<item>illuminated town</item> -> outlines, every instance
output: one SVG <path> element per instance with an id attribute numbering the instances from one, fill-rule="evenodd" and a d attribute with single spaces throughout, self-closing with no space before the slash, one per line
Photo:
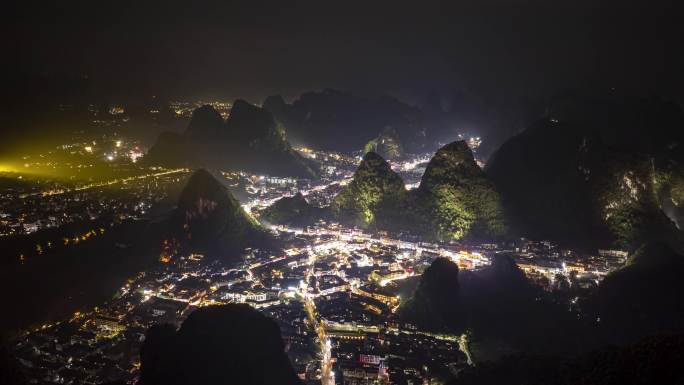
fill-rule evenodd
<path id="1" fill-rule="evenodd" d="M 32 381 L 65 384 L 93 384 L 122 379 L 134 384 L 140 373 L 139 351 L 147 329 L 153 324 L 168 323 L 178 326 L 196 309 L 207 305 L 246 303 L 277 321 L 291 362 L 300 378 L 308 383 L 337 384 L 403 383 L 422 384 L 446 372 L 454 374 L 473 363 L 468 334 L 456 335 L 429 333 L 397 319 L 397 308 L 410 295 L 421 273 L 438 257 L 448 258 L 465 271 L 487 267 L 495 253 L 514 255 L 518 265 L 529 277 L 549 291 L 559 289 L 563 282 L 593 288 L 608 273 L 626 262 L 626 252 L 608 249 L 595 256 L 580 255 L 547 242 L 518 241 L 502 244 L 427 243 L 410 234 L 368 233 L 334 223 L 319 222 L 303 229 L 272 225 L 271 230 L 286 246 L 280 255 L 256 249 L 247 251 L 234 264 L 210 260 L 197 253 L 169 258 L 162 255 L 160 265 L 129 278 L 112 299 L 96 307 L 77 311 L 71 318 L 41 325 L 23 334 L 14 347 L 18 360 L 30 370 Z M 163 202 L 171 190 L 185 184 L 189 169 L 139 171 L 132 176 L 76 186 L 48 185 L 41 189 L 8 192 L 2 208 L 4 234 L 30 234 L 42 229 L 63 226 L 77 219 L 97 224 L 92 231 L 39 244 L 17 258 L 37 258 L 54 244 L 77 247 L 122 221 L 142 219 L 153 205 Z M 358 155 L 346 155 L 299 148 L 300 153 L 321 163 L 326 175 L 317 183 L 307 179 L 281 178 L 231 171 L 223 171 L 224 184 L 241 199 L 243 208 L 254 217 L 278 199 L 300 193 L 311 203 L 323 207 L 348 183 L 359 159 Z M 408 188 L 419 181 L 429 156 L 425 154 L 391 165 L 405 178 Z M 76 151 L 95 152 L 89 143 Z"/>
<path id="2" fill-rule="evenodd" d="M 4 7 L 0 112 L 0 378 L 2 385 L 684 385 L 684 58 L 681 1 L 648 2 L 555 0 L 417 1 L 166 1 L 88 1 L 16 2 Z"/>

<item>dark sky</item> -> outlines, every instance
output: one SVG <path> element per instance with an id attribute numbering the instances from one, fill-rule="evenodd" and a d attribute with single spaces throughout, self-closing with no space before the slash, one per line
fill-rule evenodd
<path id="1" fill-rule="evenodd" d="M 364 93 L 392 93 L 414 103 L 433 90 L 457 89 L 484 97 L 513 97 L 546 94 L 567 87 L 591 85 L 636 89 L 682 99 L 684 58 L 682 11 L 674 8 L 675 1 L 645 1 L 637 4 L 626 1 L 547 0 L 419 1 L 272 1 L 208 2 L 190 1 L 101 1 L 76 2 L 63 0 L 50 5 L 29 1 L 3 16 L 4 63 L 10 77 L 18 73 L 87 74 L 97 93 L 123 98 L 138 97 L 152 94 L 183 98 L 242 97 L 257 103 L 269 94 L 280 93 L 290 99 L 304 91 L 329 87 Z"/>

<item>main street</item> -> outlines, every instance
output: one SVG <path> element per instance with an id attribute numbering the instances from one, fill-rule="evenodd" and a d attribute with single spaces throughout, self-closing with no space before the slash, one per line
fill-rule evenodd
<path id="1" fill-rule="evenodd" d="M 172 169 L 163 171 L 140 175 L 123 178 L 119 178 L 106 181 L 83 185 L 71 188 L 67 188 L 45 191 L 37 193 L 25 195 L 21 197 L 24 198 L 35 195 L 50 196 L 64 194 L 72 192 L 82 191 L 94 188 L 109 186 L 121 183 L 124 183 L 146 179 L 182 173 L 187 173 L 191 170 L 184 168 L 180 168 L 178 169 Z"/>
<path id="2" fill-rule="evenodd" d="M 310 266 L 308 270 L 301 288 L 300 297 L 303 299 L 309 322 L 312 328 L 316 333 L 319 340 L 321 359 L 320 367 L 321 371 L 321 381 L 322 385 L 335 385 L 335 380 L 332 372 L 331 351 L 331 343 L 327 335 L 324 327 L 319 320 L 319 316 L 317 312 L 313 296 L 308 293 L 308 283 L 313 274 L 314 265 L 316 258 L 315 254 L 312 254 L 309 262 Z"/>

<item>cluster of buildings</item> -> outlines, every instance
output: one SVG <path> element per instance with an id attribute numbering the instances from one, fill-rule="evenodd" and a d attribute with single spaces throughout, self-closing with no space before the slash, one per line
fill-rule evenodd
<path id="1" fill-rule="evenodd" d="M 104 133 L 94 136 L 81 131 L 74 134 L 69 143 L 62 144 L 56 147 L 38 153 L 21 156 L 21 163 L 16 171 L 21 174 L 44 176 L 60 176 L 64 179 L 83 179 L 91 178 L 94 172 L 105 173 L 101 170 L 107 168 L 107 175 L 118 172 L 122 173 L 136 170 L 131 164 L 136 162 L 145 154 L 146 148 L 137 140 L 128 139 L 113 132 Z"/>
<path id="2" fill-rule="evenodd" d="M 197 101 L 193 102 L 183 101 L 172 101 L 169 103 L 169 107 L 177 116 L 185 118 L 190 118 L 194 110 L 204 105 L 211 105 L 216 111 L 220 113 L 224 120 L 226 119 L 230 113 L 232 107 L 231 103 L 222 101 Z"/>
<path id="3" fill-rule="evenodd" d="M 152 174 L 130 179 L 120 183 L 97 183 L 91 188 L 76 187 L 76 188 L 63 187 L 47 191 L 30 188 L 26 190 L 22 189 L 4 190 L 0 195 L 0 236 L 19 234 L 30 234 L 40 230 L 59 227 L 72 223 L 95 220 L 105 217 L 115 217 L 121 220 L 143 216 L 157 202 L 165 198 L 168 193 L 167 187 L 171 184 L 179 183 L 185 178 L 182 172 L 159 175 Z"/>
<path id="4" fill-rule="evenodd" d="M 4 190 L 0 195 L 0 236 L 23 236 L 20 242 L 15 242 L 17 250 L 5 250 L 15 252 L 21 260 L 63 248 L 77 246 L 104 234 L 109 228 L 125 221 L 149 218 L 152 209 L 168 198 L 171 190 L 187 178 L 188 170 L 152 170 L 150 173 L 83 186 L 48 186 L 48 189 L 28 185 L 25 189 Z"/>
<path id="5" fill-rule="evenodd" d="M 519 268 L 524 271 L 529 278 L 550 291 L 576 286 L 580 288 L 589 288 L 596 287 L 600 281 L 609 273 L 623 266 L 627 262 L 629 255 L 625 250 L 614 250 L 610 249 L 600 250 L 594 255 L 580 254 L 570 250 L 564 250 L 548 241 L 533 241 L 521 239 L 505 251 L 512 255 Z"/>
<path id="6" fill-rule="evenodd" d="M 282 255 L 272 255 L 264 251 L 251 250 L 231 263 L 207 259 L 197 254 L 182 256 L 129 279 L 110 302 L 89 312 L 75 315 L 69 320 L 36 328 L 20 339 L 15 347 L 18 357 L 35 381 L 50 383 L 100 383 L 115 379 L 134 380 L 139 372 L 139 352 L 147 328 L 158 323 L 168 323 L 179 326 L 190 313 L 200 307 L 218 304 L 247 303 L 277 320 L 293 365 L 304 382 L 324 383 L 323 367 L 330 368 L 328 375 L 338 384 L 389 383 L 392 378 L 406 378 L 417 383 L 436 374 L 437 368 L 465 366 L 464 354 L 458 350 L 454 337 L 429 336 L 399 325 L 396 316 L 402 280 L 382 282 L 389 272 L 403 271 L 403 278 L 413 277 L 439 255 L 450 252 L 429 248 L 421 252 L 402 243 L 391 242 L 332 226 L 299 233 L 284 231 L 282 236 L 288 246 Z M 426 367 L 420 363 L 420 351 L 433 348 L 442 353 Z"/>
<path id="7" fill-rule="evenodd" d="M 15 167 L 5 180 L 0 191 L 0 236 L 30 234 L 44 229 L 60 227 L 67 224 L 95 219 L 106 216 L 128 218 L 144 214 L 154 202 L 165 198 L 168 184 L 180 182 L 179 174 L 184 170 L 157 170 L 140 168 L 134 164 L 144 153 L 139 143 L 116 135 L 101 134 L 96 140 L 85 140 L 81 134 L 73 136 L 73 141 L 40 153 L 22 156 L 22 165 Z"/>
<path id="8" fill-rule="evenodd" d="M 286 177 L 277 177 L 265 175 L 259 175 L 236 171 L 223 171 L 222 174 L 225 179 L 224 183 L 235 196 L 242 202 L 247 202 L 243 206 L 248 213 L 254 207 L 263 207 L 271 204 L 284 196 L 294 195 L 299 191 L 305 190 L 311 186 L 311 180 Z"/>

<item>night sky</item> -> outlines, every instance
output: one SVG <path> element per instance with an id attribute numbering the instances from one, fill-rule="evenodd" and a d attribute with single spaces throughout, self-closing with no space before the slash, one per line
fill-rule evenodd
<path id="1" fill-rule="evenodd" d="M 456 90 L 486 98 L 510 98 L 545 95 L 568 87 L 591 86 L 626 88 L 683 100 L 684 93 L 681 13 L 672 2 L 586 1 L 489 0 L 481 1 L 340 1 L 282 1 L 201 2 L 172 0 L 163 2 L 84 2 L 62 1 L 49 5 L 31 2 L 4 14 L 4 34 L 6 76 L 42 74 L 76 76 L 87 75 L 99 93 L 110 98 L 134 98 L 153 94 L 179 98 L 243 98 L 260 103 L 266 95 L 280 93 L 290 100 L 305 91 L 330 87 L 366 94 L 391 93 L 417 105 L 432 91 Z"/>

